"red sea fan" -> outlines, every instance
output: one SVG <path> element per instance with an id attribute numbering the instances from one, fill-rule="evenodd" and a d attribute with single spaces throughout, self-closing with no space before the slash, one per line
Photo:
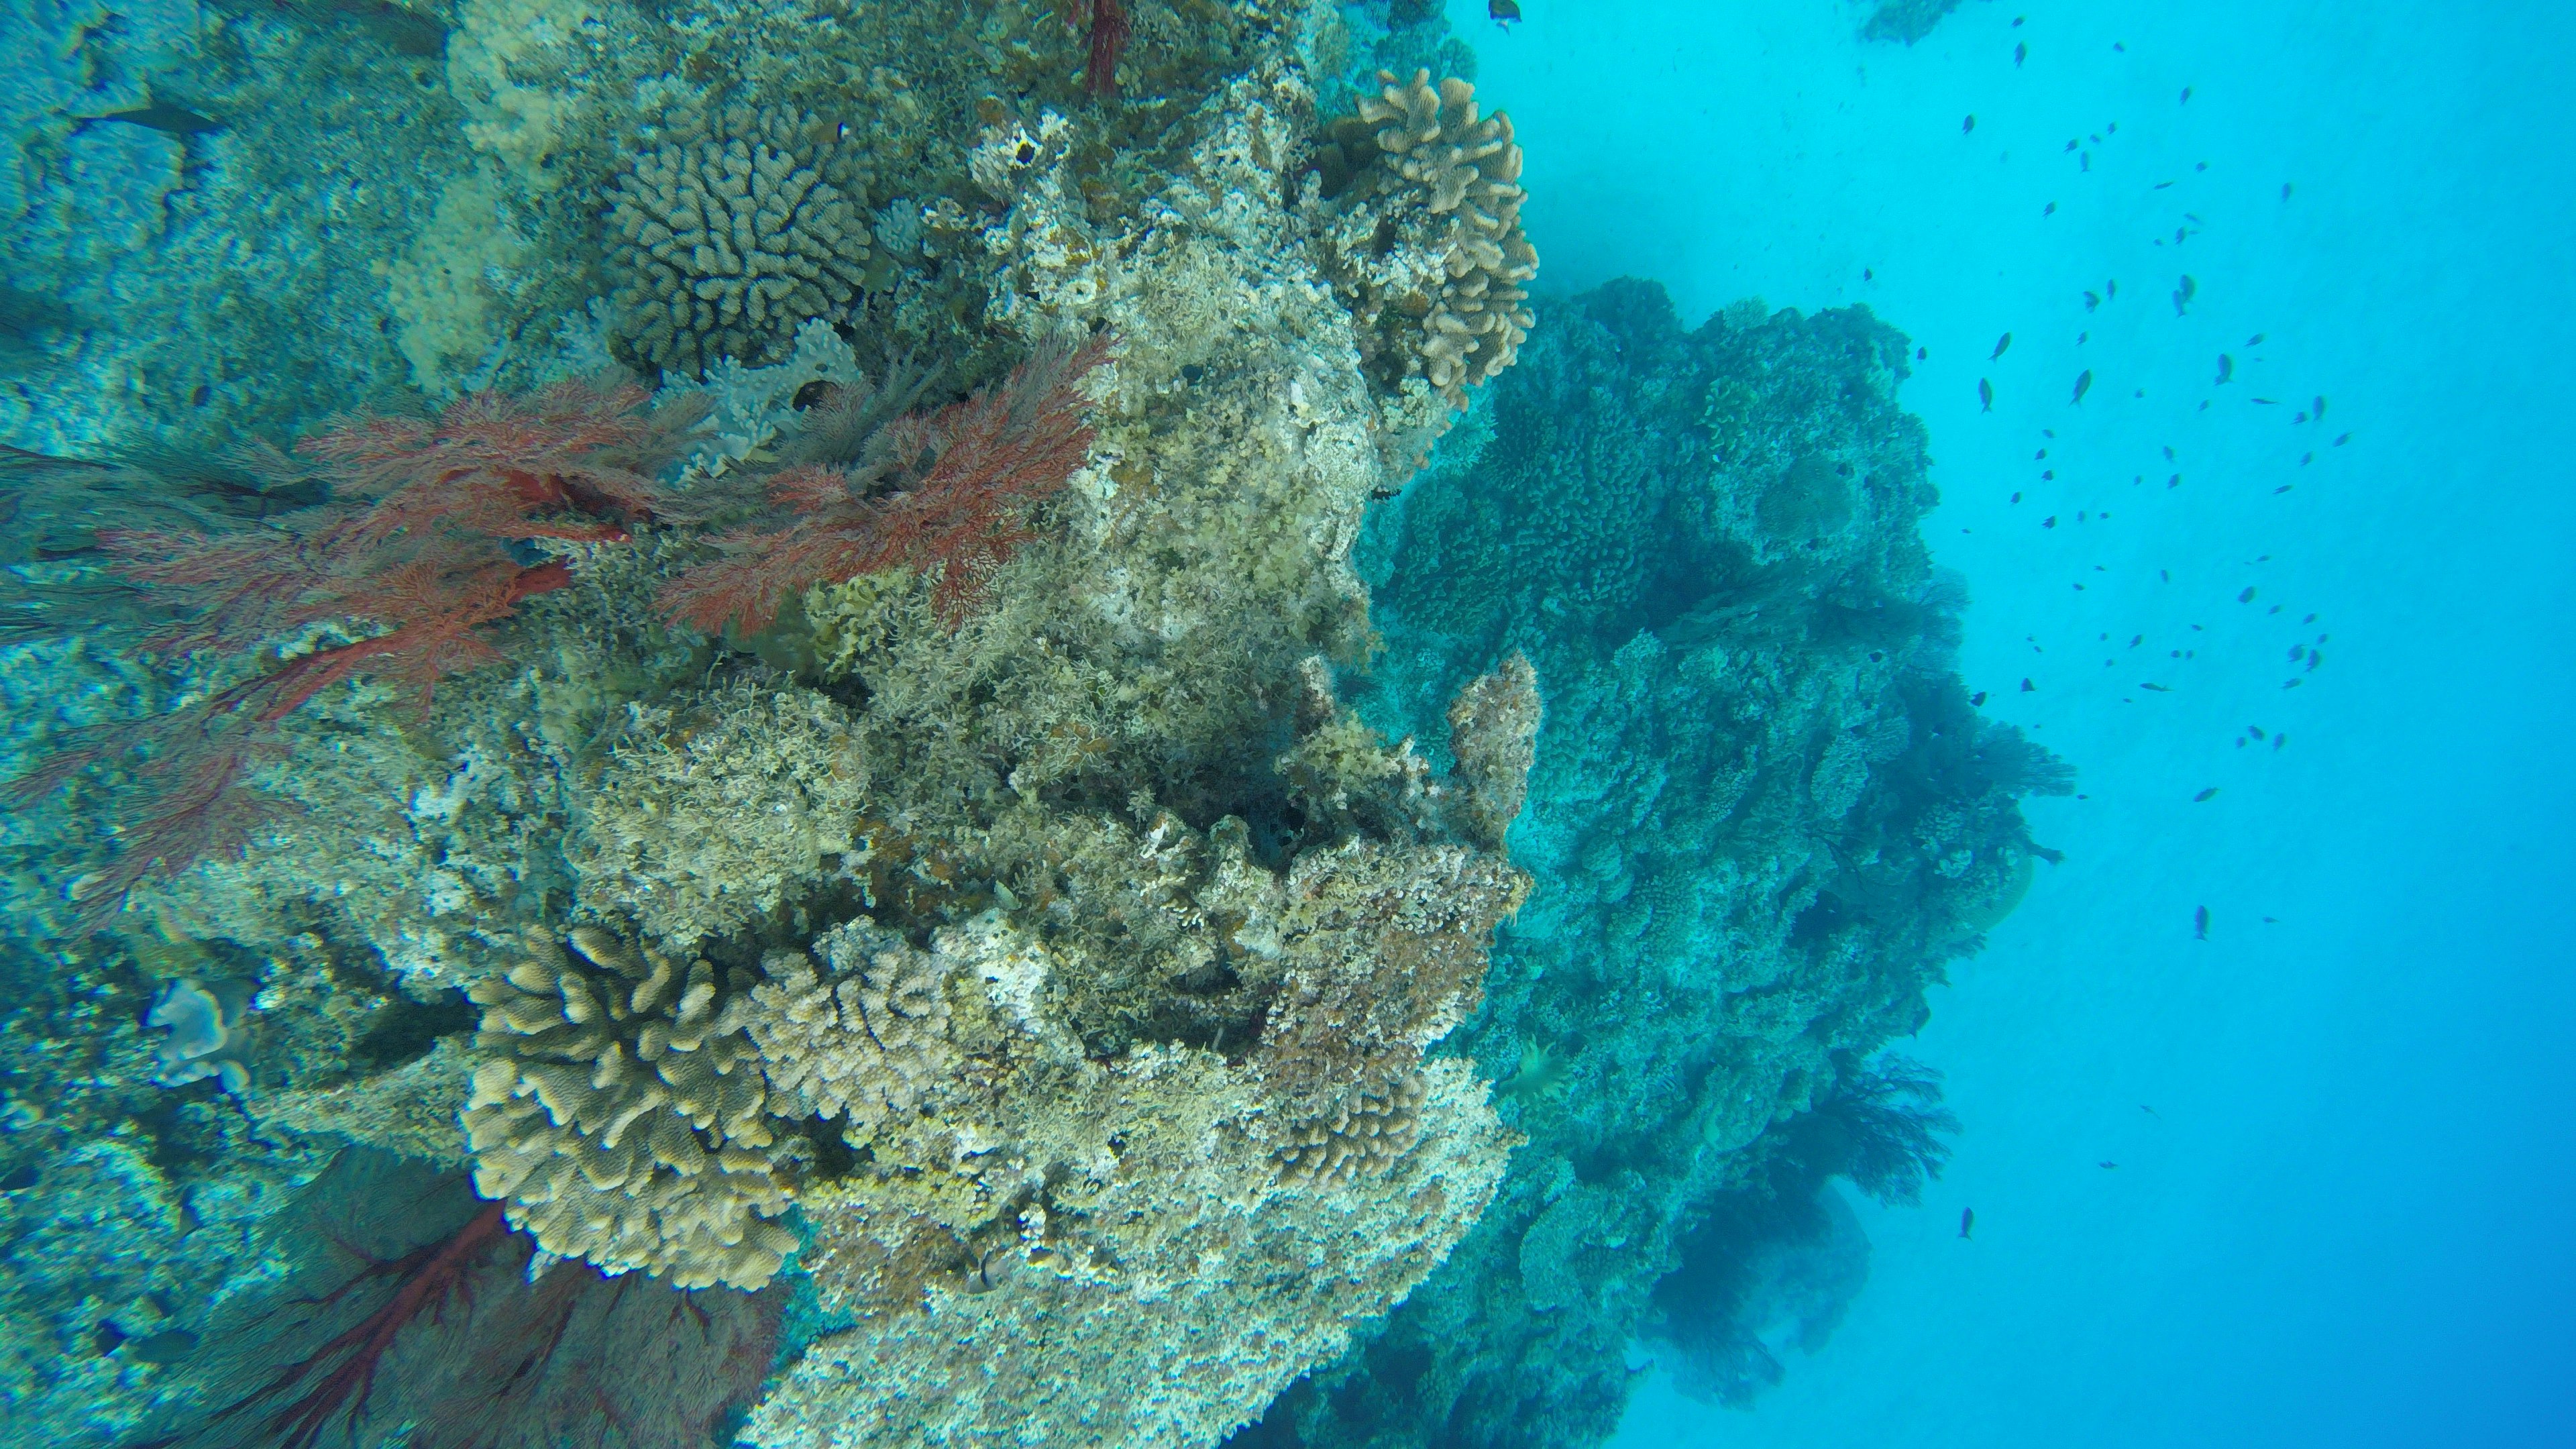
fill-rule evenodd
<path id="1" fill-rule="evenodd" d="M 939 570 L 934 602 L 953 624 L 974 604 L 988 575 L 1030 536 L 1026 508 L 1062 488 L 1094 441 L 1082 384 L 1109 354 L 1105 340 L 1096 339 L 1076 350 L 1048 349 L 1015 370 L 1003 384 L 935 412 L 896 419 L 871 438 L 859 462 L 843 467 L 809 465 L 788 469 L 769 480 L 771 502 L 791 523 L 740 530 L 718 541 L 725 556 L 688 571 L 666 588 L 662 601 L 672 616 L 711 634 L 730 626 L 747 634 L 768 627 L 787 598 L 809 587 L 897 567 Z"/>
<path id="2" fill-rule="evenodd" d="M 678 1290 L 639 1273 L 609 1279 L 584 1262 L 557 1263 L 529 1279 L 532 1244 L 505 1225 L 499 1204 L 477 1203 L 462 1177 L 361 1148 L 337 1158 L 271 1234 L 285 1251 L 308 1259 L 281 1296 L 211 1324 L 198 1358 L 182 1366 L 223 1408 L 199 1424 L 150 1442 L 153 1449 L 315 1449 L 327 1439 L 441 1449 L 698 1449 L 714 1441 L 719 1424 L 754 1398 L 774 1358 L 783 1291 Z"/>
<path id="3" fill-rule="evenodd" d="M 237 853 L 273 809 L 245 799 L 254 765 L 281 753 L 272 727 L 326 688 L 362 674 L 387 682 L 425 714 L 438 680 L 500 657 L 486 627 L 513 614 L 522 601 L 570 583 L 566 564 L 523 555 L 529 540 L 615 542 L 658 501 L 651 475 L 671 458 L 688 415 L 647 412 L 641 389 L 554 386 L 527 399 L 478 394 L 433 419 L 356 418 L 300 445 L 309 465 L 271 451 L 242 453 L 248 465 L 295 483 L 327 486 L 328 500 L 241 531 L 101 530 L 98 539 L 125 581 L 179 617 L 142 641 L 138 651 L 167 659 L 193 655 L 255 657 L 321 624 L 357 634 L 303 649 L 170 715 L 85 731 L 11 788 L 22 799 L 43 795 L 94 761 L 133 758 L 134 783 L 116 826 L 123 850 L 84 895 L 94 914 L 113 909 L 126 888 L 215 852 Z"/>
<path id="4" fill-rule="evenodd" d="M 1087 34 L 1086 88 L 1094 97 L 1107 98 L 1117 92 L 1116 68 L 1131 35 L 1131 23 L 1120 0 L 1068 0 L 1064 13 L 1069 25 Z"/>

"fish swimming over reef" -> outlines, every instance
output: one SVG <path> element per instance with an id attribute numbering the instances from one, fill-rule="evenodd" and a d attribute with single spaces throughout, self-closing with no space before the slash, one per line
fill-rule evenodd
<path id="1" fill-rule="evenodd" d="M 2071 405 L 2080 405 L 2089 390 L 2093 380 L 2093 372 L 2088 368 L 2080 374 L 2074 385 L 2071 401 Z"/>
<path id="2" fill-rule="evenodd" d="M 1507 32 L 1510 25 L 1523 19 L 1518 0 L 1489 0 L 1488 7 L 1489 18 Z"/>
<path id="3" fill-rule="evenodd" d="M 2203 905 L 2195 908 L 2194 917 L 2195 940 L 2202 941 L 2208 940 L 2208 933 L 2210 914 L 2207 907 Z"/>
<path id="4" fill-rule="evenodd" d="M 1994 394 L 1989 380 L 1981 378 L 1978 387 L 1978 394 L 1981 404 L 1981 412 L 1991 412 Z"/>
<path id="5" fill-rule="evenodd" d="M 1963 1208 L 1960 1221 L 1958 1236 L 1964 1240 L 1971 1238 L 1974 1219 L 1973 1208 Z"/>
<path id="6" fill-rule="evenodd" d="M 1990 355 L 1990 361 L 1999 359 L 2010 346 L 2012 339 L 2012 334 L 2007 331 L 2002 334 Z"/>

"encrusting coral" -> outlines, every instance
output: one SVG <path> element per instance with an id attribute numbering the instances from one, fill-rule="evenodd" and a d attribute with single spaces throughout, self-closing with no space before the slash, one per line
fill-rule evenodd
<path id="1" fill-rule="evenodd" d="M 1340 275 L 1373 368 L 1389 384 L 1417 373 L 1453 405 L 1464 406 L 1464 390 L 1510 367 L 1533 321 L 1526 292 L 1539 260 L 1520 223 L 1522 157 L 1507 114 L 1482 115 L 1470 83 L 1452 76 L 1433 86 L 1427 68 L 1406 81 L 1381 70 L 1379 94 L 1360 98 L 1357 115 L 1333 122 L 1317 159 L 1324 193 L 1343 207 L 1330 233 Z"/>
<path id="2" fill-rule="evenodd" d="M 774 361 L 807 319 L 836 319 L 860 293 L 873 239 L 861 216 L 865 198 L 835 126 L 804 111 L 730 105 L 708 125 L 682 125 L 672 140 L 641 156 L 618 181 L 610 221 L 616 235 L 610 262 L 623 278 L 616 295 L 623 344 L 644 364 L 693 376 L 726 356 L 750 364 Z"/>
<path id="3" fill-rule="evenodd" d="M 491 1056 L 475 1072 L 463 1119 L 475 1157 L 476 1191 L 508 1203 L 510 1218 L 551 1254 L 583 1257 L 610 1274 L 642 1268 L 681 1286 L 762 1287 L 797 1245 L 794 1234 L 771 1220 L 788 1205 L 766 1117 L 767 1088 L 744 1024 L 754 977 L 629 943 L 599 926 L 572 930 L 569 950 L 540 928 L 529 932 L 527 961 L 470 992 L 484 1013 L 476 1047 Z"/>

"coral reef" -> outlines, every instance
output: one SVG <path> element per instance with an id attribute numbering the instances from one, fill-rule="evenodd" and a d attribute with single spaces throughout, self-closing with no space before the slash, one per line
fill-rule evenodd
<path id="1" fill-rule="evenodd" d="M 695 376 L 725 357 L 755 365 L 777 361 L 802 323 L 842 318 L 858 294 L 867 272 L 872 236 L 864 223 L 865 187 L 833 124 L 806 112 L 735 105 L 706 122 L 673 127 L 663 145 L 639 157 L 618 182 L 609 216 L 621 341 L 635 359 L 649 366 Z"/>
<path id="2" fill-rule="evenodd" d="M 7 287 L 70 285 L 0 407 L 11 446 L 3 499 L 42 531 L 9 561 L 0 767 L 64 786 L 0 818 L 1 963 L 28 1009 L 0 1028 L 14 1253 L 0 1269 L 10 1439 L 77 1418 L 82 1448 L 177 1432 L 274 1383 L 207 1437 L 394 1432 L 434 1445 L 486 1410 L 526 1442 L 595 1442 L 596 1350 L 669 1374 L 635 1442 L 697 1442 L 734 1407 L 755 1442 L 1211 1444 L 1424 1283 L 1495 1197 L 1515 1141 L 1471 1063 L 1439 1052 L 1481 1000 L 1493 934 L 1530 888 L 1500 852 L 1532 758 L 1545 662 L 1461 673 L 1449 756 L 1382 735 L 1338 698 L 1375 638 L 1351 552 L 1365 510 L 1452 404 L 1425 376 L 1373 379 L 1324 234 L 1341 211 L 1299 180 L 1314 137 L 1323 8 L 1088 6 L 1082 30 L 1043 10 L 833 12 L 754 0 L 721 21 L 544 0 L 468 0 L 416 24 L 295 6 L 226 14 L 227 46 L 168 101 L 204 118 L 162 234 L 86 272 L 41 216 L 13 231 Z M 666 369 L 660 398 L 591 377 L 622 350 L 611 207 L 633 161 L 685 143 L 653 117 L 796 115 L 796 145 L 872 238 L 849 297 Z M 167 1088 L 147 1005 L 167 980 L 256 983 L 259 1038 L 237 1098 L 212 1079 Z M 329 1161 L 382 1150 L 445 1165 L 439 1223 L 387 1202 L 346 1238 L 370 1256 L 325 1272 L 293 1198 Z M 763 1403 L 759 1312 L 717 1313 L 753 1283 L 798 1326 Z M 87 1237 L 112 1222 L 131 1240 L 81 1266 Z M 263 447 L 340 414 L 300 456 Z M 1438 187 L 1387 171 L 1375 203 Z"/>
<path id="3" fill-rule="evenodd" d="M 1482 746 L 1442 738 L 1443 702 L 1500 654 L 1525 651 L 1548 693 L 1514 857 L 1540 885 L 1500 935 L 1483 1011 L 1444 1042 L 1499 1078 L 1502 1116 L 1531 1138 L 1478 1226 L 1363 1347 L 1293 1389 L 1238 1443 L 1255 1446 L 1584 1444 L 1609 1437 L 1631 1385 L 1630 1345 L 1658 1333 L 1713 1395 L 1752 1391 L 1778 1366 L 1752 1354 L 1783 1321 L 1822 1336 L 1866 1246 L 1818 1228 L 1828 1178 L 1903 1202 L 1942 1157 L 1930 1079 L 1874 1053 L 1924 1020 L 1924 989 L 2015 901 L 2044 850 L 2031 842 L 2015 801 L 2026 791 L 2065 789 L 2063 766 L 1976 714 L 1953 670 L 1957 591 L 1932 570 L 1917 523 L 1932 501 L 1921 429 L 1895 401 L 1909 347 L 1865 312 L 1733 313 L 1686 333 L 1655 285 L 1623 281 L 1541 311 L 1527 350 L 1359 544 L 1388 649 L 1363 709 L 1374 723 L 1419 734 L 1427 762 Z M 1711 1265 L 1759 1261 L 1778 1271 L 1716 1281 Z"/>
<path id="4" fill-rule="evenodd" d="M 1859 33 L 1862 39 L 1895 41 L 1910 45 L 1929 36 L 1939 23 L 1958 7 L 1962 0 L 1883 0 L 1862 25 Z"/>
<path id="5" fill-rule="evenodd" d="M 744 1025 L 752 981 L 745 972 L 719 973 L 707 960 L 684 962 L 593 927 L 576 927 L 566 949 L 543 932 L 530 932 L 528 961 L 471 992 L 485 1012 L 476 1047 L 489 1057 L 475 1072 L 464 1112 L 479 1194 L 509 1203 L 511 1218 L 551 1254 L 585 1258 L 612 1274 L 641 1268 L 683 1287 L 765 1285 L 797 1243 L 794 1235 L 771 1221 L 789 1201 L 772 1155 L 765 1082 Z"/>
<path id="6" fill-rule="evenodd" d="M 1486 381 L 1511 365 L 1532 321 L 1526 290 L 1539 261 L 1520 223 L 1522 156 L 1505 113 L 1482 114 L 1470 83 L 1452 76 L 1433 87 L 1427 68 L 1406 81 L 1381 71 L 1378 95 L 1360 98 L 1357 114 L 1335 122 L 1318 154 L 1322 190 L 1340 206 L 1329 235 L 1340 288 L 1351 301 L 1373 376 L 1390 389 L 1417 375 L 1453 405 L 1464 406 L 1466 387 Z"/>

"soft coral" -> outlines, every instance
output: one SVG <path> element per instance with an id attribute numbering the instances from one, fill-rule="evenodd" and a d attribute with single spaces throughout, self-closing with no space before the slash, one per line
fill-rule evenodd
<path id="1" fill-rule="evenodd" d="M 227 1407 L 141 1449 L 315 1449 L 337 1426 L 351 1443 L 398 1442 L 431 1449 L 703 1449 L 725 1417 L 749 1402 L 772 1364 L 782 1293 L 675 1289 L 637 1273 L 609 1279 L 584 1262 L 555 1263 L 531 1275 L 533 1243 L 507 1227 L 499 1203 L 476 1203 L 463 1176 L 361 1148 L 345 1151 L 279 1220 L 271 1239 L 297 1266 L 276 1298 L 232 1310 L 207 1334 L 208 1350 L 184 1370 Z"/>
<path id="2" fill-rule="evenodd" d="M 244 531 L 105 530 L 98 537 L 123 579 L 176 610 L 178 618 L 141 642 L 141 653 L 245 657 L 304 637 L 303 648 L 174 712 L 83 732 L 13 787 L 22 798 L 43 794 L 100 759 L 132 757 L 139 785 L 120 824 L 123 850 L 85 891 L 93 911 L 111 909 L 131 886 L 212 853 L 237 853 L 276 806 L 246 794 L 254 768 L 282 751 L 273 726 L 326 688 L 364 672 L 389 684 L 425 714 L 437 680 L 499 657 L 485 627 L 514 613 L 521 602 L 571 582 L 566 564 L 529 553 L 532 541 L 615 542 L 657 503 L 651 473 L 671 457 L 681 418 L 651 413 L 641 388 L 561 384 L 521 400 L 488 393 L 466 399 L 434 419 L 364 417 L 341 423 L 298 446 L 303 461 L 268 449 L 242 452 L 241 464 L 275 482 L 326 487 L 327 501 Z M 322 625 L 356 637 L 311 639 Z"/>
<path id="3" fill-rule="evenodd" d="M 933 600 L 953 624 L 977 598 L 989 573 L 1031 536 L 1025 510 L 1063 487 L 1094 441 L 1082 384 L 1108 356 L 1107 342 L 1096 338 L 1078 349 L 1045 349 L 995 387 L 929 414 L 907 414 L 877 429 L 847 466 L 812 464 L 788 468 L 769 480 L 770 499 L 787 524 L 738 530 L 717 541 L 725 556 L 691 569 L 664 589 L 663 601 L 672 616 L 711 634 L 729 626 L 750 634 L 768 626 L 786 598 L 811 586 L 893 568 L 940 569 Z"/>

